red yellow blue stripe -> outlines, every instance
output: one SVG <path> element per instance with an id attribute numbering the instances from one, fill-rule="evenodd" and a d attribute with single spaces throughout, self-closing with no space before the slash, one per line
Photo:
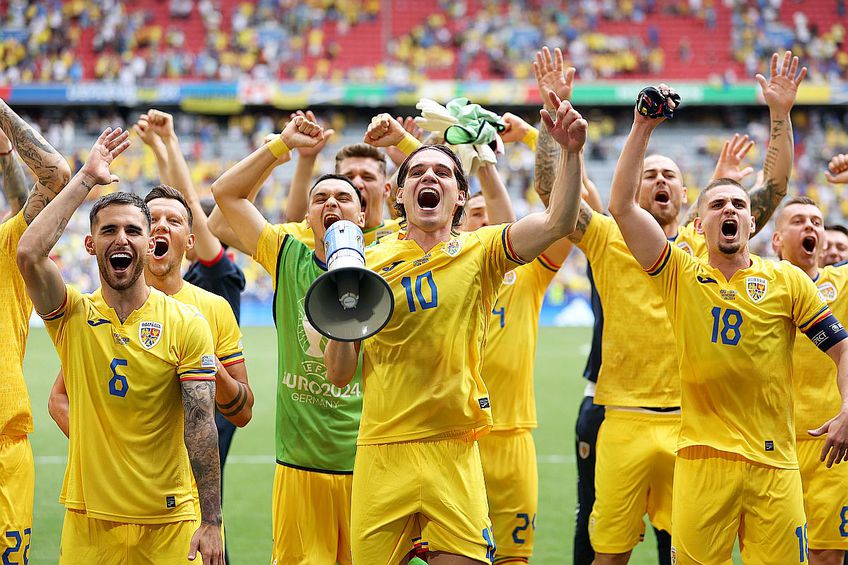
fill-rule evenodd
<path id="1" fill-rule="evenodd" d="M 227 367 L 244 361 L 243 352 L 240 351 L 233 354 L 226 356 L 222 357 L 219 359 L 224 367 Z"/>
<path id="2" fill-rule="evenodd" d="M 58 319 L 64 316 L 68 298 L 67 292 L 66 290 L 65 296 L 62 303 L 59 307 L 47 314 L 43 315 L 38 314 L 45 322 L 49 321 L 53 321 Z"/>
<path id="3" fill-rule="evenodd" d="M 800 326 L 798 327 L 802 332 L 806 332 L 810 328 L 816 324 L 820 322 L 831 314 L 829 307 L 825 305 L 808 321 Z"/>
<path id="4" fill-rule="evenodd" d="M 670 257 L 672 251 L 671 246 L 667 241 L 663 250 L 658 258 L 652 266 L 645 271 L 650 275 L 654 276 L 658 275 L 666 265 Z"/>
<path id="5" fill-rule="evenodd" d="M 562 265 L 556 263 L 547 257 L 543 252 L 537 259 L 544 267 L 554 272 L 558 272 L 561 266 Z"/>
<path id="6" fill-rule="evenodd" d="M 525 264 L 526 262 L 517 255 L 513 249 L 509 235 L 512 223 L 511 225 L 506 226 L 502 232 L 502 242 L 505 254 L 509 260 L 515 263 L 520 264 Z"/>

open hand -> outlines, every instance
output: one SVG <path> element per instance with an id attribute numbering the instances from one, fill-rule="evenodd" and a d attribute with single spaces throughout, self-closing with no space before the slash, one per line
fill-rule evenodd
<path id="1" fill-rule="evenodd" d="M 128 137 L 129 132 L 118 128 L 114 130 L 110 126 L 102 132 L 92 148 L 81 170 L 95 185 L 108 185 L 119 180 L 118 176 L 111 173 L 109 168 L 114 159 L 126 150 L 130 144 Z"/>
<path id="2" fill-rule="evenodd" d="M 763 97 L 771 111 L 781 114 L 788 114 L 796 100 L 797 90 L 807 73 L 807 67 L 802 67 L 798 72 L 799 62 L 798 56 L 793 57 L 792 52 L 787 50 L 784 55 L 782 63 L 778 69 L 778 54 L 774 53 L 771 58 L 770 77 L 769 81 L 761 74 L 754 75 L 763 92 Z"/>
<path id="3" fill-rule="evenodd" d="M 546 45 L 542 50 L 536 52 L 533 67 L 543 103 L 548 110 L 554 111 L 557 106 L 550 106 L 550 92 L 556 93 L 560 100 L 570 101 L 575 73 L 575 67 L 564 67 L 564 60 L 561 49 L 555 48 L 553 58 L 549 49 Z"/>
<path id="4" fill-rule="evenodd" d="M 373 117 L 364 137 L 364 142 L 375 147 L 387 147 L 397 145 L 403 138 L 406 131 L 401 123 L 385 112 Z"/>
<path id="5" fill-rule="evenodd" d="M 203 523 L 201 523 L 201 526 L 196 530 L 191 539 L 188 557 L 189 561 L 194 561 L 198 552 L 201 554 L 204 565 L 224 565 L 222 531 L 221 526 Z"/>
<path id="6" fill-rule="evenodd" d="M 743 178 L 753 173 L 754 169 L 749 166 L 741 169 L 741 162 L 754 145 L 754 141 L 749 139 L 749 135 L 745 135 L 740 138 L 739 134 L 735 134 L 732 138 L 724 142 L 722 150 L 713 175 L 713 180 L 723 178 L 728 178 L 740 183 Z"/>
<path id="7" fill-rule="evenodd" d="M 557 121 L 553 120 L 549 111 L 544 109 L 540 111 L 541 118 L 552 138 L 564 148 L 567 152 L 576 153 L 582 150 L 587 138 L 588 123 L 572 106 L 570 102 L 561 100 L 554 92 L 549 92 L 550 104 L 557 109 L 555 115 Z"/>
<path id="8" fill-rule="evenodd" d="M 818 437 L 826 434 L 827 438 L 820 454 L 820 460 L 826 463 L 827 467 L 837 464 L 848 458 L 848 424 L 848 413 L 841 410 L 839 414 L 815 430 L 809 430 L 809 434 L 814 437 Z"/>

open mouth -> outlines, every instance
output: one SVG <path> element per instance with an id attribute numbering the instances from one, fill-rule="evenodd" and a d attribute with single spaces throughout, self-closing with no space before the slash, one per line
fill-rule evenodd
<path id="1" fill-rule="evenodd" d="M 167 239 L 162 237 L 158 237 L 154 239 L 154 249 L 153 254 L 155 259 L 160 259 L 166 255 L 169 249 L 169 243 Z"/>
<path id="2" fill-rule="evenodd" d="M 330 213 L 325 216 L 323 220 L 323 224 L 325 229 L 329 228 L 333 224 L 342 219 L 338 215 Z"/>
<path id="3" fill-rule="evenodd" d="M 436 190 L 425 188 L 418 193 L 417 201 L 419 206 L 423 209 L 433 209 L 437 207 L 440 201 L 440 195 Z"/>
<path id="4" fill-rule="evenodd" d="M 736 237 L 738 230 L 738 224 L 736 220 L 727 219 L 723 221 L 721 225 L 721 233 L 726 237 Z"/>
<path id="5" fill-rule="evenodd" d="M 803 238 L 802 243 L 803 248 L 806 252 L 811 254 L 815 251 L 817 243 L 817 239 L 813 236 L 807 236 Z"/>
<path id="6" fill-rule="evenodd" d="M 655 201 L 660 203 L 665 204 L 670 202 L 670 194 L 664 190 L 659 190 L 655 195 Z"/>
<path id="7" fill-rule="evenodd" d="M 109 262 L 111 266 L 115 271 L 122 272 L 127 270 L 130 266 L 132 262 L 132 254 L 125 252 L 117 252 L 112 254 L 109 258 Z"/>

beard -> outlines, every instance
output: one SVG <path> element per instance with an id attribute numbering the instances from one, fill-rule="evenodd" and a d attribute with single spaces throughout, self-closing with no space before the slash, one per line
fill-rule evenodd
<path id="1" fill-rule="evenodd" d="M 143 256 L 137 258 L 135 262 L 130 266 L 128 274 L 119 278 L 111 270 L 108 259 L 104 257 L 98 256 L 97 261 L 100 275 L 102 280 L 111 288 L 118 291 L 123 291 L 133 286 L 142 274 L 144 269 L 144 260 Z"/>
<path id="2" fill-rule="evenodd" d="M 661 210 L 657 210 L 649 207 L 647 210 L 656 221 L 663 227 L 664 227 L 676 221 L 679 215 L 679 207 L 672 207 L 672 208 Z"/>
<path id="3" fill-rule="evenodd" d="M 720 252 L 726 255 L 733 255 L 739 252 L 739 251 L 743 246 L 743 242 L 734 242 L 730 243 L 719 243 L 718 248 Z"/>

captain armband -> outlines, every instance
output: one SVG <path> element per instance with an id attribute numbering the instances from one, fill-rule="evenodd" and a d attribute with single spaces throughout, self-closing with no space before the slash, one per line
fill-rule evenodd
<path id="1" fill-rule="evenodd" d="M 848 333 L 840 321 L 832 314 L 829 312 L 826 316 L 812 324 L 804 333 L 821 351 L 825 352 L 833 346 L 848 337 Z"/>

